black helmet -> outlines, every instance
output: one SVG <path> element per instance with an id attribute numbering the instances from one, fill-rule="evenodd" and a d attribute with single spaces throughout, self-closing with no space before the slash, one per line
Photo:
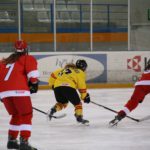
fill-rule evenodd
<path id="1" fill-rule="evenodd" d="M 86 70 L 87 66 L 87 64 L 85 60 L 81 59 L 80 59 L 76 61 L 76 67 L 84 71 Z"/>

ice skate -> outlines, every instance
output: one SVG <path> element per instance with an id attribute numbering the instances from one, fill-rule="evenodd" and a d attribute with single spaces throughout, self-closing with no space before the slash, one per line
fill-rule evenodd
<path id="1" fill-rule="evenodd" d="M 33 147 L 29 144 L 27 140 L 26 140 L 21 137 L 20 140 L 20 146 L 19 150 L 38 150 L 38 149 Z"/>
<path id="2" fill-rule="evenodd" d="M 17 140 L 12 138 L 10 135 L 8 138 L 7 147 L 7 149 L 14 149 L 19 150 L 19 145 Z"/>
<path id="3" fill-rule="evenodd" d="M 56 108 L 54 107 L 52 108 L 51 109 L 51 110 L 48 116 L 49 118 L 49 120 L 51 120 L 53 116 L 53 115 L 56 111 Z"/>
<path id="4" fill-rule="evenodd" d="M 85 125 L 89 125 L 89 121 L 84 119 L 83 120 L 83 116 L 79 116 L 75 115 L 77 122 Z"/>
<path id="5" fill-rule="evenodd" d="M 109 122 L 109 127 L 117 126 L 117 125 L 120 120 L 119 121 L 117 117 L 114 118 L 114 119 Z"/>

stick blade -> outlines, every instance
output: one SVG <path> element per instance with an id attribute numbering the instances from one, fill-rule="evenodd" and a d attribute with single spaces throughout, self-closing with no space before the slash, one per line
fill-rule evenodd
<path id="1" fill-rule="evenodd" d="M 67 114 L 63 113 L 65 114 L 58 115 L 56 116 L 52 116 L 52 118 L 59 119 L 63 118 L 67 116 Z"/>
<path id="2" fill-rule="evenodd" d="M 139 118 L 139 122 L 145 121 L 150 119 L 150 115 L 147 116 L 140 119 Z"/>

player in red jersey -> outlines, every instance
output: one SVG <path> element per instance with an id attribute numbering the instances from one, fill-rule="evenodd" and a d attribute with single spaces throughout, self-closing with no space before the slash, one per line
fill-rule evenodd
<path id="1" fill-rule="evenodd" d="M 30 95 L 30 93 L 36 93 L 38 89 L 38 82 L 39 72 L 37 69 L 37 62 L 35 58 L 27 53 L 27 44 L 26 42 L 22 40 L 17 40 L 19 41 L 16 41 L 14 46 L 15 52 L 10 55 L 9 57 L 5 58 L 3 58 L 0 62 L 0 98 L 4 105 L 7 111 L 11 116 L 11 119 L 9 124 L 8 139 L 7 148 L 9 149 L 30 150 L 37 150 L 37 149 L 28 144 L 28 140 L 31 135 L 32 117 L 32 105 Z M 19 133 L 20 135 L 20 144 L 18 144 L 17 139 Z"/>
<path id="2" fill-rule="evenodd" d="M 115 117 L 111 122 L 110 120 L 110 125 L 112 126 L 117 125 L 118 122 L 122 120 L 125 116 L 137 107 L 139 103 L 142 103 L 146 95 L 150 93 L 150 62 L 149 62 L 145 69 L 145 70 L 142 75 L 140 79 L 135 84 L 135 88 L 133 93 L 129 101 L 125 104 L 124 109 L 119 111 L 117 116 L 115 116 Z"/>

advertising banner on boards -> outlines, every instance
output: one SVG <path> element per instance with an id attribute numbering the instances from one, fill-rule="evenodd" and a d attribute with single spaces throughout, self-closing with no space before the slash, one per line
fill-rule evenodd
<path id="1" fill-rule="evenodd" d="M 39 65 L 38 65 L 40 69 L 40 78 L 41 84 L 47 84 L 50 74 L 56 69 L 64 67 L 65 65 L 69 63 L 73 63 L 75 64 L 78 59 L 83 59 L 87 61 L 88 67 L 86 72 L 87 76 L 87 83 L 102 83 L 107 82 L 107 55 L 105 54 L 70 54 L 66 54 L 64 55 L 35 55 L 35 56 L 37 60 Z"/>
<path id="2" fill-rule="evenodd" d="M 139 78 L 144 70 L 145 66 L 149 63 L 150 63 L 150 51 L 131 51 L 125 51 L 123 52 L 120 51 L 116 52 L 88 52 L 64 53 L 35 53 L 31 53 L 37 60 L 38 64 L 38 68 L 40 72 L 40 84 L 43 85 L 47 85 L 48 81 L 50 75 L 55 69 L 64 67 L 67 63 L 75 63 L 77 59 L 85 59 L 87 62 L 88 66 L 86 74 L 87 74 L 87 83 L 99 83 L 97 84 L 104 83 L 135 83 Z M 0 58 L 1 60 L 3 57 L 7 57 L 11 54 L 5 53 L 1 53 Z"/>

